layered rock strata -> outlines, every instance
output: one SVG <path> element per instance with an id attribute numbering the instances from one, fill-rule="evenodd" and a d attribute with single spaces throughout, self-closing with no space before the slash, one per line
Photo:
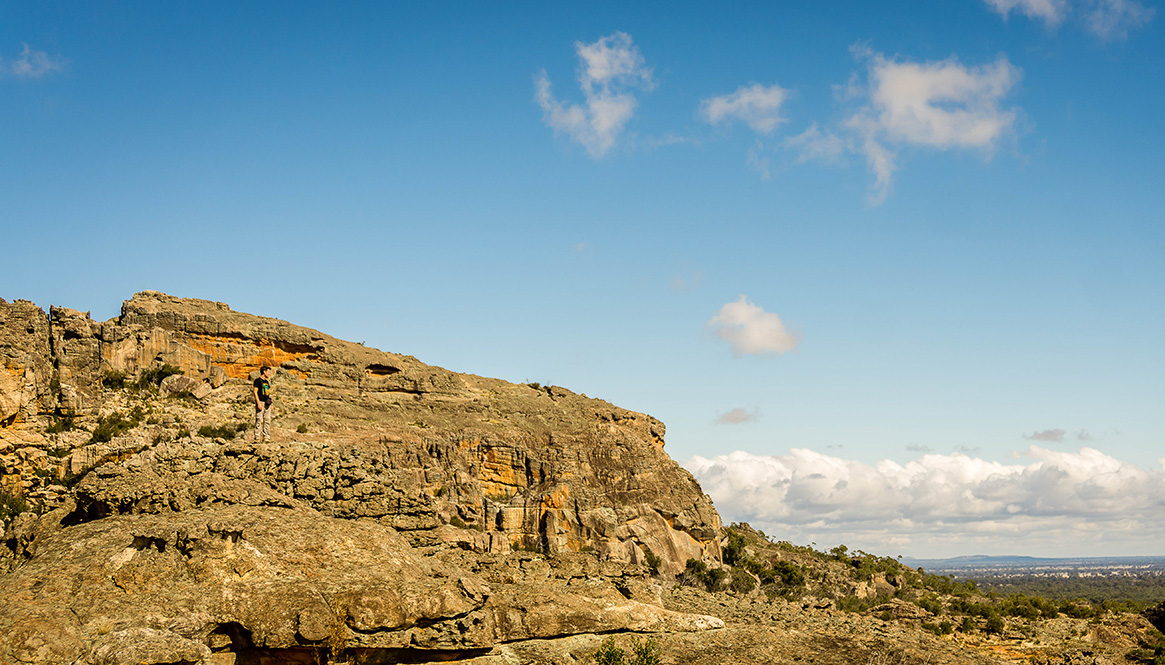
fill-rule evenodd
<path id="1" fill-rule="evenodd" d="M 587 550 L 617 561 L 641 563 L 651 554 L 660 558 L 664 572 L 679 572 L 688 558 L 718 559 L 719 516 L 692 477 L 663 452 L 664 425 L 656 419 L 560 388 L 524 385 L 458 373 L 423 364 L 412 357 L 384 352 L 275 319 L 236 312 L 225 304 L 144 291 L 123 304 L 121 316 L 99 324 L 77 310 L 52 306 L 48 316 L 29 302 L 0 303 L 0 355 L 6 371 L 0 374 L 0 454 L 5 456 L 4 484 L 31 490 L 67 477 L 72 481 L 100 463 L 115 459 L 126 475 L 80 482 L 77 509 L 89 517 L 164 511 L 184 504 L 172 495 L 198 474 L 217 474 L 225 479 L 251 478 L 328 516 L 372 519 L 407 533 L 415 543 L 431 542 L 436 528 L 451 522 L 479 533 L 464 545 L 486 552 L 528 547 L 551 553 Z M 40 434 L 49 418 L 76 415 L 84 424 L 140 398 L 131 391 L 108 389 L 110 376 L 132 384 L 146 372 L 168 364 L 183 371 L 162 385 L 194 402 L 184 420 L 246 422 L 251 378 L 262 364 L 278 367 L 275 385 L 284 426 L 279 443 L 259 446 L 202 439 L 177 425 L 126 434 L 106 444 L 78 447 L 84 437 Z M 293 424 L 312 433 L 302 436 L 290 431 Z"/>

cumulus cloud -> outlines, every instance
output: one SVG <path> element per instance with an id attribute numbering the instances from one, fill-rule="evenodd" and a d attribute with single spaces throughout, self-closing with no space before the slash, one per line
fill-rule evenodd
<path id="1" fill-rule="evenodd" d="M 707 328 L 731 345 L 734 355 L 765 355 L 782 354 L 793 350 L 798 344 L 798 337 L 788 330 L 777 314 L 764 311 L 761 307 L 753 304 L 745 295 L 741 295 L 738 300 L 725 304 L 714 317 L 707 322 Z"/>
<path id="2" fill-rule="evenodd" d="M 865 103 L 844 123 L 860 137 L 859 147 L 876 179 L 870 203 L 879 204 L 888 196 L 898 148 L 907 146 L 940 149 L 975 149 L 990 155 L 1002 137 L 1011 132 L 1016 121 L 1016 110 L 1001 108 L 1002 99 L 1020 79 L 1021 72 L 1002 55 L 993 63 L 976 67 L 965 67 L 954 59 L 935 62 L 902 62 L 887 58 L 864 47 L 854 47 L 855 54 L 868 62 L 866 86 L 858 95 Z"/>
<path id="3" fill-rule="evenodd" d="M 1066 431 L 1062 429 L 1051 429 L 1047 430 L 1041 431 L 1023 437 L 1030 440 L 1053 442 L 1062 442 L 1066 436 Z"/>
<path id="4" fill-rule="evenodd" d="M 871 465 L 798 448 L 783 456 L 760 456 L 740 451 L 710 459 L 697 456 L 685 463 L 727 520 L 747 521 L 782 539 L 808 539 L 820 542 L 846 542 L 876 551 L 890 544 L 909 545 L 913 556 L 945 556 L 986 552 L 1063 553 L 1066 546 L 1086 548 L 1079 552 L 1120 552 L 1112 547 L 1156 546 L 1165 535 L 1165 517 L 1160 508 L 1165 499 L 1165 467 L 1150 471 L 1118 460 L 1090 447 L 1064 453 L 1033 446 L 1020 454 L 1032 462 L 1004 464 L 962 454 L 926 454 L 904 465 L 886 459 Z"/>
<path id="5" fill-rule="evenodd" d="M 759 417 L 759 411 L 755 409 L 751 411 L 738 407 L 721 414 L 716 419 L 716 424 L 741 424 L 751 422 L 755 422 Z"/>
<path id="6" fill-rule="evenodd" d="M 1011 11 L 1017 11 L 1029 17 L 1043 20 L 1050 27 L 1055 27 L 1063 21 L 1067 11 L 1067 0 L 985 0 L 989 6 L 1006 18 Z"/>
<path id="7" fill-rule="evenodd" d="M 12 60 L 0 59 L 0 71 L 9 75 L 21 78 L 37 78 L 53 72 L 63 72 L 65 64 L 62 59 L 50 57 L 46 52 L 34 50 L 27 44 L 23 44 L 23 49 L 18 57 Z"/>
<path id="8" fill-rule="evenodd" d="M 701 102 L 701 115 L 709 124 L 718 125 L 732 119 L 743 121 L 755 132 L 769 134 L 784 120 L 780 114 L 781 107 L 788 95 L 788 91 L 778 85 L 764 86 L 759 83 L 749 86 L 742 86 L 729 95 L 707 98 Z"/>
<path id="9" fill-rule="evenodd" d="M 1087 28 L 1103 41 L 1123 40 L 1127 38 L 1129 30 L 1147 24 L 1153 17 L 1156 11 L 1132 0 L 1092 0 L 1087 8 L 1085 17 Z"/>
<path id="10" fill-rule="evenodd" d="M 598 158 L 607 153 L 616 143 L 619 136 L 634 113 L 638 101 L 632 92 L 638 89 L 648 91 L 654 87 L 651 70 L 628 34 L 616 32 L 590 44 L 575 42 L 576 52 L 580 61 L 578 79 L 585 101 L 583 105 L 565 103 L 552 96 L 550 79 L 544 70 L 535 79 L 535 99 L 542 109 L 544 122 L 557 132 L 563 132 L 581 144 L 593 158 Z"/>
<path id="11" fill-rule="evenodd" d="M 844 140 L 832 132 L 821 130 L 815 122 L 810 127 L 800 134 L 786 138 L 783 143 L 786 148 L 797 153 L 797 163 L 812 161 L 824 162 L 828 163 L 837 161 L 846 150 L 846 145 Z"/>

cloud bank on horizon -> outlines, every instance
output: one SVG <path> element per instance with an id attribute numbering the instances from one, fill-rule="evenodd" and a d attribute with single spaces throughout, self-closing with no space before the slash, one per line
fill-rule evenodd
<path id="1" fill-rule="evenodd" d="M 726 521 L 745 521 L 768 532 L 770 536 L 796 542 L 843 543 L 883 554 L 887 546 L 900 546 L 900 553 L 925 558 L 975 553 L 1010 554 L 996 550 L 999 536 L 1022 536 L 1013 544 L 1025 548 L 1022 553 L 1047 555 L 1156 553 L 1165 534 L 1165 458 L 1158 469 L 1146 470 L 1087 447 L 1073 453 L 1032 446 L 1014 456 L 1034 460 L 1026 463 L 997 463 L 959 453 L 927 454 L 903 465 L 887 459 L 872 465 L 798 448 L 783 456 L 755 455 L 741 451 L 709 458 L 696 456 L 684 463 L 715 502 Z M 1079 552 L 1064 552 L 1065 543 L 1074 543 Z"/>

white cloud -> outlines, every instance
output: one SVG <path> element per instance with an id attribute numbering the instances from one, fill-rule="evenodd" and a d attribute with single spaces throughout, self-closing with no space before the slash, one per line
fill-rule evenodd
<path id="1" fill-rule="evenodd" d="M 755 422 L 759 417 L 759 411 L 755 409 L 751 411 L 738 407 L 719 415 L 716 420 L 716 424 L 741 424 L 751 422 Z"/>
<path id="2" fill-rule="evenodd" d="M 1073 14 L 1082 19 L 1085 27 L 1103 41 L 1123 40 L 1127 38 L 1129 30 L 1147 24 L 1153 17 L 1156 10 L 1133 0 L 1078 0 L 1072 4 L 1065 0 L 985 0 L 986 4 L 1005 18 L 1013 11 L 1044 22 L 1050 28 L 1057 28 L 1068 16 Z"/>
<path id="3" fill-rule="evenodd" d="M 734 355 L 763 355 L 782 354 L 794 349 L 798 343 L 798 337 L 788 330 L 777 314 L 765 311 L 748 300 L 746 296 L 741 295 L 738 300 L 725 304 L 707 324 L 708 329 L 731 344 Z"/>
<path id="4" fill-rule="evenodd" d="M 765 146 L 758 140 L 754 145 L 750 147 L 746 154 L 746 163 L 756 171 L 762 180 L 769 180 L 771 176 L 770 158 L 765 154 Z"/>
<path id="5" fill-rule="evenodd" d="M 50 57 L 46 52 L 33 50 L 25 43 L 19 57 L 13 60 L 5 60 L 0 57 L 0 71 L 7 74 L 21 78 L 38 78 L 52 72 L 63 72 L 65 64 L 62 59 Z"/>
<path id="6" fill-rule="evenodd" d="M 708 122 L 716 126 L 729 119 L 737 119 L 746 123 L 753 131 L 764 134 L 769 134 L 784 120 L 780 114 L 780 109 L 789 93 L 778 85 L 764 86 L 760 84 L 749 86 L 742 86 L 730 95 L 707 98 L 701 102 L 701 115 Z"/>
<path id="7" fill-rule="evenodd" d="M 1024 438 L 1031 440 L 1055 442 L 1062 442 L 1066 436 L 1066 431 L 1062 429 L 1050 429 L 1047 430 L 1036 432 L 1030 435 L 1026 435 Z"/>
<path id="8" fill-rule="evenodd" d="M 870 203 L 881 203 L 888 195 L 898 147 L 910 146 L 940 149 L 975 149 L 990 155 L 1002 137 L 1013 131 L 1017 111 L 1000 108 L 1002 99 L 1019 80 L 1021 72 L 1002 55 L 993 63 L 977 67 L 964 67 L 952 58 L 944 61 L 919 63 L 895 61 L 861 47 L 855 47 L 855 54 L 868 60 L 867 85 L 863 95 L 865 104 L 846 120 L 846 126 L 857 133 L 860 138 L 859 151 L 864 154 L 876 179 Z"/>
<path id="9" fill-rule="evenodd" d="M 1041 19 L 1050 27 L 1057 27 L 1064 19 L 1068 9 L 1066 0 L 985 0 L 989 6 L 1006 18 L 1011 11 L 1016 10 L 1032 18 Z"/>
<path id="10" fill-rule="evenodd" d="M 810 127 L 800 134 L 785 139 L 783 143 L 785 147 L 796 152 L 798 156 L 797 161 L 801 163 L 812 161 L 816 161 L 829 163 L 837 161 L 846 150 L 845 141 L 832 132 L 820 130 L 817 124 L 813 123 Z"/>
<path id="11" fill-rule="evenodd" d="M 633 115 L 638 102 L 632 92 L 636 89 L 649 90 L 653 89 L 652 73 L 629 35 L 617 32 L 590 44 L 575 42 L 575 49 L 580 61 L 578 80 L 586 102 L 583 106 L 561 102 L 552 96 L 550 80 L 545 71 L 539 73 L 535 80 L 536 92 L 534 97 L 544 112 L 543 121 L 557 132 L 564 132 L 583 146 L 594 159 L 603 156 L 615 145 L 626 124 Z"/>
<path id="12" fill-rule="evenodd" d="M 1129 30 L 1147 24 L 1153 17 L 1156 10 L 1144 6 L 1134 0 L 1091 0 L 1085 17 L 1087 28 L 1103 41 L 1123 40 L 1127 38 Z"/>
<path id="13" fill-rule="evenodd" d="M 946 455 L 926 454 L 904 465 L 886 459 L 873 465 L 796 448 L 785 456 L 759 456 L 739 451 L 709 459 L 697 456 L 685 463 L 728 521 L 747 521 L 779 538 L 842 542 L 884 554 L 887 543 L 909 543 L 913 556 L 948 556 L 977 553 L 1076 554 L 1108 554 L 1156 546 L 1165 535 L 1165 514 L 1159 509 L 1165 500 L 1165 469 L 1148 471 L 1087 447 L 1075 452 L 1058 452 L 1032 446 L 1021 454 L 1034 462 L 1005 464 L 954 453 Z"/>

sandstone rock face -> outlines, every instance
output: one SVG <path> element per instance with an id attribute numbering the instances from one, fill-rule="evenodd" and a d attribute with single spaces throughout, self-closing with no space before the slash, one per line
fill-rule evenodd
<path id="1" fill-rule="evenodd" d="M 184 372 L 163 381 L 162 394 L 190 394 L 207 401 L 216 394 L 245 403 L 249 398 L 249 379 L 263 364 L 278 367 L 275 387 L 280 409 L 296 408 L 299 420 L 345 428 L 320 447 L 288 441 L 275 446 L 208 451 L 189 441 L 142 454 L 132 472 L 162 477 L 213 471 L 229 478 L 251 477 L 330 516 L 373 518 L 426 540 L 425 531 L 453 521 L 492 535 L 476 540 L 474 548 L 533 547 L 552 553 L 588 549 L 624 562 L 641 563 L 649 552 L 661 558 L 664 572 L 679 572 L 688 558 L 718 559 L 719 517 L 693 478 L 663 452 L 664 425 L 655 419 L 556 387 L 535 387 L 451 372 L 405 356 L 379 351 L 275 319 L 234 312 L 225 304 L 145 292 L 124 303 L 120 318 L 97 325 L 80 311 L 51 308 L 52 352 L 64 385 L 73 389 L 62 403 L 80 414 L 103 404 L 102 376 L 113 370 L 134 379 L 147 369 L 169 363 Z M 113 514 L 138 503 L 122 498 L 119 503 L 89 507 L 98 513 Z M 81 498 L 93 502 L 109 488 Z"/>
<path id="2" fill-rule="evenodd" d="M 524 385 L 453 372 L 273 319 L 233 311 L 224 304 L 144 292 L 124 303 L 120 317 L 101 323 L 76 310 L 0 301 L 0 481 L 47 515 L 28 513 L 5 519 L 0 571 L 0 663 L 313 663 L 350 656 L 377 662 L 496 659 L 505 645 L 599 632 L 705 630 L 723 625 L 718 619 L 663 609 L 660 588 L 643 575 L 649 554 L 664 576 L 680 571 L 689 557 L 718 562 L 720 519 L 695 480 L 664 453 L 662 422 L 559 387 Z M 262 365 L 277 367 L 275 442 L 258 444 L 234 437 L 253 414 L 250 380 Z"/>
<path id="3" fill-rule="evenodd" d="M 411 650 L 413 662 L 447 659 L 458 654 L 486 653 L 499 643 L 609 630 L 697 630 L 724 625 L 717 619 L 680 613 L 626 599 L 610 583 L 598 583 L 581 595 L 550 579 L 550 565 L 543 565 L 543 580 L 521 564 L 543 560 L 530 554 L 509 563 L 511 581 L 486 582 L 481 576 L 434 557 L 422 556 L 394 531 L 369 521 L 328 518 L 284 499 L 280 508 L 233 504 L 160 515 L 117 516 L 65 526 L 73 520 L 65 508 L 16 530 L 38 529 L 26 562 L 4 580 L 0 603 L 0 662 L 46 663 L 212 663 L 229 653 L 248 662 L 312 662 L 316 657 L 364 650 L 380 654 Z"/>
<path id="4" fill-rule="evenodd" d="M 31 302 L 20 300 L 10 303 L 0 300 L 0 427 L 8 427 L 20 421 L 25 421 L 40 413 L 51 412 L 55 405 L 55 396 L 51 387 L 53 376 L 51 360 L 49 322 L 43 311 Z"/>

